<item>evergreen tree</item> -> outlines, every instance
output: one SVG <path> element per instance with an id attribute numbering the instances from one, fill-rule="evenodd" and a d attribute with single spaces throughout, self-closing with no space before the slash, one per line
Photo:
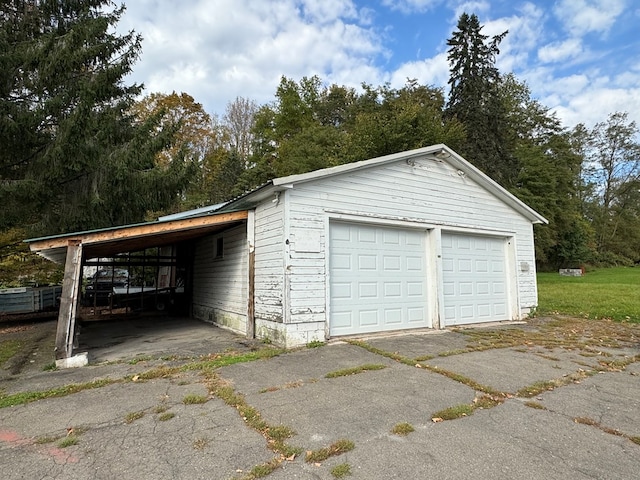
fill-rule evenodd
<path id="1" fill-rule="evenodd" d="M 455 118 L 465 125 L 466 140 L 461 147 L 461 154 L 494 179 L 507 187 L 511 187 L 515 182 L 517 174 L 517 163 L 506 133 L 506 109 L 500 98 L 499 91 L 500 75 L 494 61 L 499 52 L 499 45 L 508 32 L 490 38 L 481 32 L 483 28 L 475 14 L 463 13 L 458 20 L 457 29 L 447 41 L 450 70 L 449 86 L 450 90 L 446 110 L 447 117 Z"/>
<path id="2" fill-rule="evenodd" d="M 113 33 L 125 6 L 116 6 L 109 0 L 15 0 L 3 2 L 0 8 L 0 204 L 0 229 L 16 225 L 28 227 L 32 233 L 47 234 L 140 221 L 147 210 L 159 210 L 172 202 L 187 180 L 187 172 L 180 158 L 163 167 L 155 166 L 155 154 L 169 145 L 174 134 L 171 130 L 159 128 L 156 117 L 137 123 L 129 112 L 135 98 L 141 91 L 141 85 L 124 85 L 123 78 L 129 73 L 140 52 L 141 38 L 133 32 L 123 35 Z"/>

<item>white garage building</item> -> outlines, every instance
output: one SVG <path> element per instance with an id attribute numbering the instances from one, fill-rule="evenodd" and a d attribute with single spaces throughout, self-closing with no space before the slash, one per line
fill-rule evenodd
<path id="1" fill-rule="evenodd" d="M 255 266 L 252 291 L 256 337 L 269 338 L 288 347 L 340 336 L 420 328 L 439 328 L 463 324 L 522 319 L 537 305 L 533 224 L 547 221 L 446 146 L 439 145 L 274 180 L 217 211 L 251 210 L 249 233 L 255 247 Z M 216 313 L 219 306 L 194 304 L 196 317 L 230 319 L 228 311 Z M 210 298 L 205 274 L 196 272 L 194 288 L 202 291 L 198 298 Z M 247 330 L 241 315 L 227 325 L 241 331 Z M 200 251 L 210 251 L 210 245 L 204 240 Z"/>
<path id="2" fill-rule="evenodd" d="M 173 246 L 191 253 L 188 296 L 191 316 L 288 347 L 341 336 L 522 319 L 537 305 L 533 225 L 548 221 L 443 144 L 437 145 L 298 175 L 279 178 L 227 204 L 160 218 L 159 222 L 31 240 L 31 249 L 57 261 L 67 261 L 65 286 L 59 324 L 59 357 L 71 357 L 74 318 L 80 259 L 99 253 L 103 256 L 137 246 Z"/>

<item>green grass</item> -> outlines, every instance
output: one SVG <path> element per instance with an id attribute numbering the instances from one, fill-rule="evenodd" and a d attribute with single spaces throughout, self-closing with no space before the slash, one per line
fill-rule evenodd
<path id="1" fill-rule="evenodd" d="M 79 441 L 78 437 L 77 437 L 73 435 L 69 435 L 61 440 L 58 444 L 59 449 L 60 448 L 66 448 L 70 446 L 77 445 Z"/>
<path id="2" fill-rule="evenodd" d="M 452 420 L 468 416 L 473 414 L 474 409 L 472 405 L 462 404 L 443 409 L 437 412 L 432 415 L 433 420 L 437 419 L 441 421 L 444 420 Z"/>
<path id="3" fill-rule="evenodd" d="M 342 463 L 335 466 L 331 469 L 331 475 L 335 478 L 339 479 L 349 475 L 351 475 L 351 468 L 350 464 L 346 463 Z"/>
<path id="4" fill-rule="evenodd" d="M 401 436 L 405 436 L 414 431 L 414 427 L 410 424 L 405 422 L 397 424 L 396 424 L 391 431 L 393 434 Z"/>
<path id="5" fill-rule="evenodd" d="M 14 340 L 7 340 L 0 342 L 0 366 L 1 366 L 18 352 L 22 346 L 21 342 Z"/>
<path id="6" fill-rule="evenodd" d="M 586 272 L 584 277 L 567 277 L 561 276 L 557 273 L 538 273 L 539 302 L 538 313 L 543 315 L 554 314 L 562 314 L 594 319 L 607 319 L 640 323 L 640 267 L 616 267 Z"/>
<path id="7" fill-rule="evenodd" d="M 187 394 L 183 399 L 183 403 L 186 405 L 203 404 L 205 403 L 209 400 L 206 396 L 194 394 Z"/>
<path id="8" fill-rule="evenodd" d="M 109 379 L 102 379 L 80 384 L 72 384 L 47 390 L 41 391 L 22 392 L 4 396 L 0 395 L 0 408 L 2 408 L 24 404 L 48 398 L 53 398 L 62 397 L 80 392 L 86 390 L 99 388 L 116 383 L 120 383 L 122 381 Z"/>
<path id="9" fill-rule="evenodd" d="M 140 411 L 136 412 L 132 412 L 128 413 L 125 417 L 125 423 L 129 424 L 134 422 L 136 420 L 140 419 L 145 416 L 145 412 L 143 411 Z"/>

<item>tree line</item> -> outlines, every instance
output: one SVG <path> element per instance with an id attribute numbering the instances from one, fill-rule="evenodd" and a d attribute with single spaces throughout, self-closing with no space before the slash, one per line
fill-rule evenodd
<path id="1" fill-rule="evenodd" d="M 21 235 L 46 235 L 118 225 L 153 219 L 158 215 L 226 201 L 276 177 L 290 175 L 440 143 L 448 145 L 548 219 L 549 225 L 535 227 L 537 261 L 541 269 L 596 264 L 627 264 L 640 261 L 640 148 L 637 125 L 624 112 L 614 112 L 590 129 L 581 124 L 567 129 L 549 109 L 533 98 L 527 85 L 512 74 L 502 74 L 495 65 L 501 43 L 508 32 L 488 38 L 476 15 L 462 14 L 447 44 L 450 69 L 447 94 L 443 87 L 424 85 L 410 78 L 402 88 L 364 84 L 358 90 L 341 85 L 327 85 L 317 76 L 294 79 L 282 77 L 272 102 L 262 105 L 242 96 L 230 102 L 222 116 L 211 115 L 188 93 L 153 93 L 141 98 L 142 86 L 123 82 L 140 54 L 142 39 L 134 31 L 121 36 L 113 32 L 125 8 L 105 0 L 13 0 L 0 6 L 0 243 L 14 244 Z"/>

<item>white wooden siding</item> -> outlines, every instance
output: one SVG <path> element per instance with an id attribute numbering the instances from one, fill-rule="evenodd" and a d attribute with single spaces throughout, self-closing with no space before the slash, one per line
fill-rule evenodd
<path id="1" fill-rule="evenodd" d="M 248 292 L 248 248 L 245 224 L 214 235 L 206 237 L 197 242 L 195 250 L 193 268 L 193 316 L 203 320 L 216 322 L 223 326 L 245 333 L 246 327 Z M 216 252 L 216 241 L 218 237 L 223 237 L 224 251 L 222 258 L 215 258 Z"/>
<path id="2" fill-rule="evenodd" d="M 294 185 L 293 189 L 285 191 L 291 218 L 289 236 L 291 242 L 290 279 L 292 292 L 300 292 L 291 299 L 291 322 L 326 321 L 326 314 L 318 299 L 326 299 L 326 241 L 327 215 L 345 214 L 354 217 L 372 217 L 442 226 L 491 232 L 513 233 L 517 240 L 516 267 L 525 261 L 530 267 L 528 272 L 518 270 L 518 286 L 521 308 L 523 312 L 537 303 L 533 238 L 530 221 L 445 162 L 425 158 L 412 160 L 413 166 L 404 161 Z M 311 232 L 320 237 L 321 252 L 299 252 L 296 248 L 296 239 Z"/>
<path id="3" fill-rule="evenodd" d="M 264 202 L 256 208 L 255 219 L 255 319 L 273 322 L 283 322 L 284 262 L 284 209 L 282 203 L 269 201 Z"/>

